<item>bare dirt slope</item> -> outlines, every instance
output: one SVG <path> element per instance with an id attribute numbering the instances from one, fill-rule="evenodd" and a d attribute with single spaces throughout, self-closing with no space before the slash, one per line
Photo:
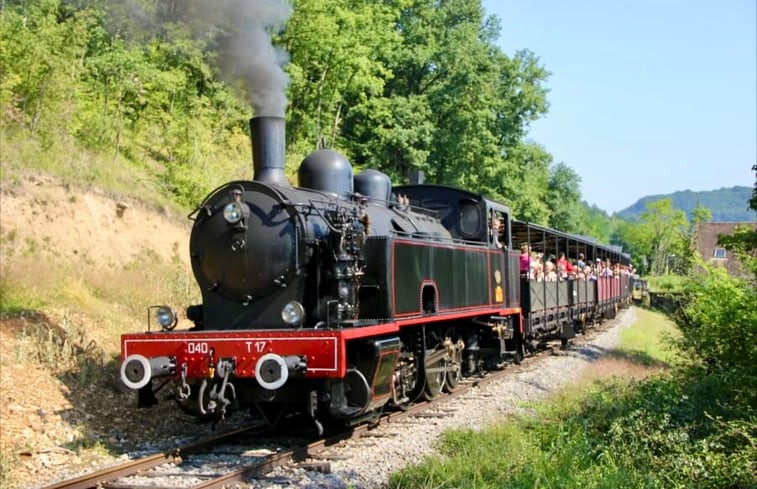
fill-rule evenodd
<path id="1" fill-rule="evenodd" d="M 188 268 L 189 221 L 183 216 L 174 216 L 165 211 L 95 189 L 82 189 L 60 184 L 53 178 L 39 175 L 3 176 L 0 198 L 0 269 L 4 309 L 13 301 L 9 295 L 23 289 L 32 305 L 39 303 L 43 306 L 4 314 L 0 319 L 0 487 L 23 487 L 49 481 L 62 467 L 86 465 L 119 450 L 124 436 L 135 425 L 145 432 L 135 440 L 146 440 L 175 416 L 168 402 L 163 409 L 135 412 L 135 397 L 119 386 L 113 357 L 120 347 L 111 336 L 98 334 L 99 326 L 86 309 L 88 295 L 72 308 L 45 299 L 57 294 L 56 288 L 79 290 L 74 286 L 86 277 L 100 276 L 105 281 L 117 282 L 122 271 L 137 261 L 156 260 Z M 77 359 L 70 359 L 57 352 L 49 352 L 49 360 L 40 342 L 60 339 L 79 345 L 74 353 L 88 362 L 87 368 L 105 372 L 78 373 Z M 121 310 L 117 300 L 108 299 L 100 316 L 118 316 Z M 124 332 L 144 324 L 145 318 L 123 317 Z M 75 316 L 81 338 L 73 338 L 67 326 L 71 316 Z M 51 341 L 47 347 L 73 348 Z M 98 351 L 102 360 L 87 355 Z M 70 368 L 55 363 L 70 362 Z"/>
<path id="2" fill-rule="evenodd" d="M 39 260 L 65 260 L 91 267 L 123 266 L 130 262 L 136 253 L 146 248 L 166 259 L 172 258 L 179 249 L 178 256 L 188 263 L 189 221 L 183 216 L 172 216 L 164 211 L 149 208 L 139 202 L 103 192 L 93 188 L 83 189 L 61 184 L 51 177 L 35 175 L 17 177 L 14 182 L 3 182 L 0 197 L 0 226 L 3 236 L 14 232 L 13 240 L 3 243 L 1 252 L 4 259 L 24 251 L 24 244 L 38 243 Z"/>

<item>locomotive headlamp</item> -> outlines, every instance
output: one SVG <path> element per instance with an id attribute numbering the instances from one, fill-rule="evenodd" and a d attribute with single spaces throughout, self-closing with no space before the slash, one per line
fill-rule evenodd
<path id="1" fill-rule="evenodd" d="M 244 218 L 244 214 L 242 204 L 238 202 L 231 202 L 224 207 L 223 214 L 224 219 L 230 224 L 237 224 Z"/>
<path id="2" fill-rule="evenodd" d="M 178 318 L 176 313 L 171 307 L 167 306 L 160 306 L 156 308 L 155 317 L 156 320 L 163 330 L 172 330 L 176 326 Z"/>
<path id="3" fill-rule="evenodd" d="M 291 326 L 296 326 L 302 323 L 305 313 L 304 307 L 299 302 L 295 301 L 290 301 L 282 308 L 281 315 L 283 321 L 287 324 Z"/>

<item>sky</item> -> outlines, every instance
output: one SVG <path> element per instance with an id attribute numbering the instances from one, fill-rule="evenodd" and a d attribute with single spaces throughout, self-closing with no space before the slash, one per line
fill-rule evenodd
<path id="1" fill-rule="evenodd" d="M 700 191 L 755 184 L 755 174 L 751 169 L 757 162 L 757 0 L 482 0 L 487 13 L 499 18 L 501 25 L 500 48 L 510 56 L 522 48 L 532 51 L 551 75 L 547 81 L 549 114 L 533 123 L 528 137 L 546 148 L 557 162 L 563 161 L 580 175 L 582 199 L 610 213 L 624 209 L 644 196 L 684 190 Z"/>

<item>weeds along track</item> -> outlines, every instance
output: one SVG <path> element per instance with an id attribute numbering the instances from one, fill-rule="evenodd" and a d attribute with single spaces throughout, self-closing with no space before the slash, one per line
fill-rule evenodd
<path id="1" fill-rule="evenodd" d="M 464 378 L 455 390 L 431 400 L 417 403 L 405 410 L 382 414 L 372 421 L 313 441 L 300 437 L 270 436 L 261 422 L 200 440 L 187 445 L 105 468 L 89 474 L 65 480 L 45 486 L 41 489 L 85 489 L 89 488 L 136 489 L 149 487 L 201 489 L 227 487 L 231 484 L 248 481 L 282 466 L 300 467 L 311 471 L 328 473 L 330 469 L 329 460 L 347 456 L 339 453 L 341 443 L 351 439 L 373 436 L 372 430 L 379 425 L 403 422 L 422 422 L 423 418 L 444 417 L 455 409 L 443 405 L 479 387 L 530 367 L 540 358 L 554 353 L 550 347 L 526 358 L 522 365 L 501 369 L 479 377 Z M 589 341 L 607 328 L 594 326 L 571 342 L 577 346 Z"/>

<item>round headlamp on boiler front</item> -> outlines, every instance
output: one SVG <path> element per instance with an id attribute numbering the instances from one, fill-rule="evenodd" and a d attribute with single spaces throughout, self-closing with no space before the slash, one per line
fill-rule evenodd
<path id="1" fill-rule="evenodd" d="M 154 320 L 160 325 L 161 329 L 170 331 L 174 329 L 178 321 L 178 317 L 175 311 L 169 306 L 161 305 L 159 306 L 152 306 Z"/>
<path id="2" fill-rule="evenodd" d="M 305 312 L 303 305 L 296 301 L 290 301 L 282 308 L 281 315 L 283 321 L 287 324 L 291 326 L 297 326 L 303 323 Z"/>
<path id="3" fill-rule="evenodd" d="M 223 211 L 223 219 L 230 225 L 237 227 L 245 228 L 245 223 L 250 214 L 250 210 L 246 203 L 243 201 L 244 189 L 239 185 L 235 185 L 230 188 L 229 195 L 229 203 L 224 206 Z"/>
<path id="4" fill-rule="evenodd" d="M 243 204 L 239 202 L 231 202 L 225 206 L 223 212 L 223 216 L 227 223 L 232 224 L 237 224 L 245 218 L 244 213 Z"/>

